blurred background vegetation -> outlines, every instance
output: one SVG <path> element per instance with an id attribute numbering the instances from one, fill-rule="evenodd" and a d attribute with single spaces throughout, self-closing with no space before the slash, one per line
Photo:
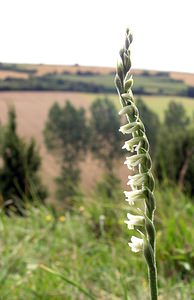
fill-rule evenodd
<path id="1" fill-rule="evenodd" d="M 0 105 L 1 109 L 0 142 L 0 191 L 1 213 L 0 230 L 1 234 L 0 245 L 1 260 L 0 265 L 0 285 L 1 299 L 88 299 L 148 299 L 148 288 L 146 280 L 146 270 L 141 255 L 131 253 L 128 247 L 129 234 L 124 225 L 124 221 L 128 207 L 124 200 L 123 191 L 126 187 L 128 170 L 122 168 L 126 152 L 121 149 L 126 137 L 119 133 L 118 129 L 125 121 L 118 116 L 119 103 L 113 83 L 114 73 L 112 69 L 75 66 L 55 66 L 6 64 L 0 63 Z M 157 207 L 156 218 L 160 299 L 194 299 L 194 232 L 193 227 L 194 205 L 194 122 L 193 118 L 194 106 L 194 75 L 160 72 L 134 70 L 134 94 L 150 143 L 154 174 L 156 178 L 156 191 Z M 47 102 L 46 90 L 52 100 Z M 60 92 L 60 101 L 55 100 L 58 96 L 56 91 Z M 21 112 L 26 118 L 24 123 Z M 34 126 L 34 135 L 30 133 Z"/>

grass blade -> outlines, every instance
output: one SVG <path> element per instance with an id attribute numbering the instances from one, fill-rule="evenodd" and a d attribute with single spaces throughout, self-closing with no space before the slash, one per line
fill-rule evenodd
<path id="1" fill-rule="evenodd" d="M 71 285 L 75 287 L 82 293 L 88 297 L 89 299 L 96 300 L 92 294 L 91 296 L 91 293 L 86 290 L 80 286 L 80 285 L 73 281 L 67 278 L 62 274 L 54 270 L 53 270 L 46 266 L 42 264 L 38 266 L 40 267 L 40 268 L 50 273 L 59 277 L 66 282 Z"/>

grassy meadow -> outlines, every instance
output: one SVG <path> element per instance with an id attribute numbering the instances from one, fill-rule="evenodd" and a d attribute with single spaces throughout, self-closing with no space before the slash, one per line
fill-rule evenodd
<path id="1" fill-rule="evenodd" d="M 42 163 L 40 174 L 44 183 L 49 189 L 50 195 L 45 205 L 40 204 L 34 192 L 34 205 L 26 202 L 25 216 L 21 217 L 13 214 L 9 218 L 0 210 L 0 300 L 137 300 L 149 300 L 149 292 L 146 265 L 141 254 L 131 252 L 127 244 L 131 235 L 124 224 L 128 207 L 124 199 L 123 191 L 126 187 L 126 183 L 129 170 L 123 165 L 124 157 L 117 162 L 117 174 L 121 182 L 121 186 L 113 188 L 112 199 L 105 194 L 103 189 L 97 189 L 97 182 L 102 181 L 104 172 L 103 166 L 88 153 L 81 165 L 81 190 L 83 194 L 75 197 L 72 211 L 67 210 L 62 203 L 57 202 L 55 196 L 56 187 L 54 179 L 59 173 L 60 167 L 60 158 L 51 154 L 46 148 L 43 133 L 49 110 L 55 101 L 62 106 L 68 99 L 76 108 L 83 107 L 86 111 L 86 117 L 90 118 L 89 108 L 95 99 L 108 97 L 120 109 L 118 98 L 113 84 L 114 70 L 110 68 L 84 67 L 78 65 L 72 66 L 60 66 L 0 64 L 0 89 L 5 83 L 6 89 L 0 91 L 0 120 L 2 124 L 6 123 L 8 107 L 14 105 L 17 114 L 18 132 L 27 141 L 30 137 L 34 137 L 39 147 Z M 193 198 L 186 195 L 175 185 L 164 183 L 161 187 L 157 182 L 156 189 L 157 210 L 156 215 L 157 243 L 157 261 L 159 277 L 159 300 L 194 300 L 194 232 L 193 227 L 194 205 Z M 136 99 L 141 98 L 151 110 L 157 114 L 162 123 L 164 119 L 164 113 L 171 100 L 183 105 L 188 116 L 193 120 L 194 112 L 194 98 L 178 95 L 186 92 L 189 85 L 194 86 L 194 75 L 172 72 L 160 74 L 162 72 L 134 70 L 135 88 L 142 93 L 135 95 Z M 96 92 L 63 90 L 63 84 L 67 81 L 73 82 L 73 89 L 78 83 L 91 85 L 98 88 Z M 50 80 L 60 85 L 54 85 L 49 91 L 49 84 Z M 37 80 L 35 87 L 28 86 L 33 80 Z M 20 89 L 20 83 L 27 89 Z M 103 86 L 104 92 L 100 92 Z"/>
<path id="2" fill-rule="evenodd" d="M 141 255 L 132 253 L 127 246 L 129 238 L 128 231 L 123 224 L 125 214 L 128 208 L 122 200 L 122 196 L 116 191 L 119 201 L 107 199 L 102 195 L 96 194 L 89 198 L 78 199 L 72 214 L 65 210 L 55 211 L 51 208 L 40 206 L 28 207 L 27 216 L 23 218 L 15 216 L 9 218 L 1 214 L 0 230 L 1 234 L 1 247 L 0 300 L 22 300 L 26 299 L 57 300 L 91 299 L 108 300 L 120 299 L 137 300 L 148 300 L 148 287 L 146 279 L 146 268 Z M 156 216 L 157 233 L 159 282 L 160 300 L 192 300 L 194 295 L 193 270 L 193 253 L 194 234 L 192 230 L 194 209 L 193 203 L 176 189 L 167 189 L 163 188 L 156 193 L 158 208 Z M 102 223 L 101 219 L 102 215 L 106 216 Z"/>

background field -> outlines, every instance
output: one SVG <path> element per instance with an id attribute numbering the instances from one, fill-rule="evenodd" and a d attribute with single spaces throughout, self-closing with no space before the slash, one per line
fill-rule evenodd
<path id="1" fill-rule="evenodd" d="M 0 92 L 0 119 L 3 123 L 6 121 L 8 108 L 11 104 L 15 106 L 18 118 L 18 128 L 21 135 L 27 139 L 34 136 L 40 148 L 41 157 L 44 158 L 42 162 L 42 175 L 44 182 L 50 187 L 51 195 L 54 188 L 53 178 L 57 175 L 59 171 L 60 163 L 57 158 L 53 157 L 47 150 L 44 143 L 43 132 L 49 109 L 56 100 L 62 106 L 66 100 L 70 100 L 76 107 L 84 107 L 87 111 L 93 100 L 99 97 L 107 97 L 111 99 L 119 109 L 120 105 L 116 94 L 95 94 L 72 92 Z M 157 113 L 162 121 L 163 120 L 164 112 L 168 104 L 172 99 L 183 104 L 189 116 L 193 118 L 194 106 L 194 100 L 185 97 L 157 96 L 146 96 L 142 95 L 141 98 L 143 99 L 150 109 Z M 102 167 L 98 162 L 94 162 L 93 158 L 88 156 L 82 170 L 82 180 L 83 190 L 90 191 L 102 173 Z M 126 183 L 127 170 L 123 165 L 123 160 L 118 161 L 120 178 L 124 187 Z"/>

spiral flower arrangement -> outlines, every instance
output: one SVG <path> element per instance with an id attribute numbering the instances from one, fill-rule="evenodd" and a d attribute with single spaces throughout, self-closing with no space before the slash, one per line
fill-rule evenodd
<path id="1" fill-rule="evenodd" d="M 130 136 L 122 148 L 133 154 L 127 157 L 124 163 L 134 173 L 129 178 L 128 184 L 131 189 L 124 192 L 126 200 L 135 213 L 135 214 L 128 213 L 126 223 L 129 230 L 136 230 L 139 237 L 135 236 L 131 236 L 131 242 L 129 242 L 129 246 L 133 252 L 143 252 L 148 266 L 148 274 L 150 286 L 150 300 L 158 300 L 157 291 L 157 273 L 155 255 L 155 231 L 154 222 L 155 200 L 153 193 L 154 187 L 154 179 L 151 171 L 152 163 L 149 153 L 149 143 L 146 135 L 144 126 L 139 116 L 138 108 L 136 107 L 132 91 L 133 80 L 130 71 L 131 67 L 130 50 L 130 46 L 132 42 L 132 33 L 127 28 L 124 47 L 120 51 L 120 60 L 117 65 L 115 80 L 116 89 L 117 89 L 122 108 L 119 113 L 121 115 L 126 115 L 127 120 L 127 124 L 120 127 L 119 131 Z"/>

